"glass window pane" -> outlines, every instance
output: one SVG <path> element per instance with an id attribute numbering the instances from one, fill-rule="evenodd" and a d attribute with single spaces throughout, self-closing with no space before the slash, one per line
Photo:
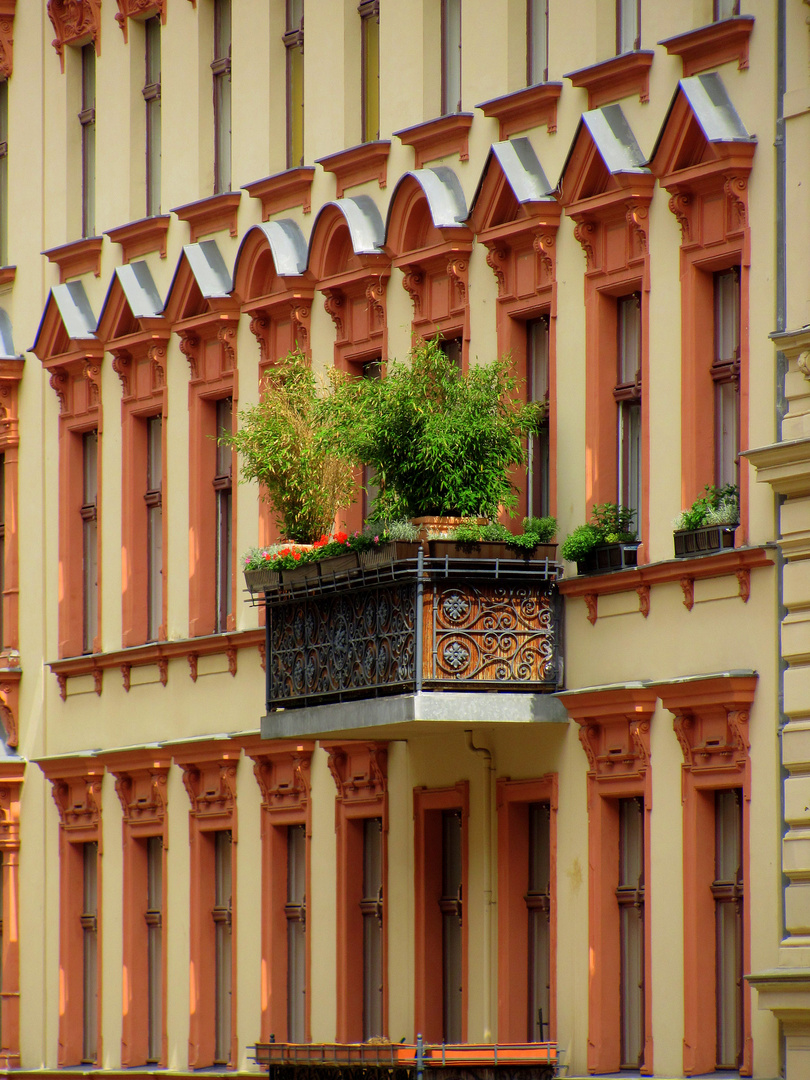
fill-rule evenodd
<path id="1" fill-rule="evenodd" d="M 4 79 L 0 84 L 0 265 L 8 265 L 8 82 Z"/>
<path id="2" fill-rule="evenodd" d="M 380 30 L 378 5 L 372 5 L 369 13 L 362 16 L 362 71 L 363 137 L 364 141 L 373 141 L 379 139 L 379 111 L 380 107 L 379 94 L 379 50 Z"/>
<path id="3" fill-rule="evenodd" d="M 526 322 L 527 366 L 527 394 L 530 401 L 548 401 L 549 391 L 548 319 L 544 317 Z M 547 427 L 541 434 L 528 436 L 527 512 L 529 516 L 546 516 L 549 512 L 549 436 Z"/>
<path id="4" fill-rule="evenodd" d="M 303 165 L 304 159 L 304 0 L 287 0 L 287 29 L 284 38 L 286 49 L 287 113 L 287 167 L 291 168 Z"/>
<path id="5" fill-rule="evenodd" d="M 95 841 L 82 844 L 83 872 L 83 903 L 81 921 L 83 940 L 83 1037 L 82 1063 L 95 1063 L 97 1058 L 98 1040 L 98 954 L 97 927 L 98 905 L 98 845 Z"/>
<path id="6" fill-rule="evenodd" d="M 461 0 L 442 0 L 442 115 L 461 111 Z"/>
<path id="7" fill-rule="evenodd" d="M 287 923 L 287 1040 L 293 1042 L 304 1042 L 306 1037 L 306 843 L 305 825 L 295 825 L 287 828 L 287 903 L 285 911 Z"/>
<path id="8" fill-rule="evenodd" d="M 638 1069 L 643 1062 L 645 1034 L 644 929 L 644 811 L 642 798 L 619 799 L 619 884 L 616 894 L 619 907 L 620 947 L 621 1068 Z"/>
<path id="9" fill-rule="evenodd" d="M 617 0 L 617 52 L 622 53 L 638 48 L 640 44 L 640 37 L 639 0 Z"/>
<path id="10" fill-rule="evenodd" d="M 548 77 L 548 0 L 527 0 L 527 85 L 533 85 L 546 81 Z"/>
<path id="11" fill-rule="evenodd" d="M 363 821 L 363 899 L 360 904 L 363 920 L 363 1040 L 383 1035 L 383 894 L 382 867 L 382 821 L 378 817 Z"/>
<path id="12" fill-rule="evenodd" d="M 215 1063 L 228 1063 L 231 1055 L 231 994 L 232 972 L 231 907 L 232 885 L 232 838 L 229 829 L 215 832 L 215 904 L 213 913 L 215 928 Z"/>
<path id="13" fill-rule="evenodd" d="M 462 1001 L 463 997 L 462 974 L 462 826 L 460 811 L 444 811 L 442 815 L 442 896 L 440 903 L 442 915 L 443 967 L 443 1041 L 453 1043 L 460 1043 L 462 1036 Z"/>
<path id="14" fill-rule="evenodd" d="M 632 383 L 637 379 L 641 364 L 641 320 L 640 297 L 636 294 L 618 299 L 617 305 L 618 331 L 618 380 L 620 384 Z"/>
<path id="15" fill-rule="evenodd" d="M 148 1062 L 158 1064 L 162 1055 L 163 966 L 162 959 L 163 860 L 163 839 L 157 836 L 146 839 L 147 871 L 147 910 L 146 914 L 147 932 L 148 1006 Z"/>
<path id="16" fill-rule="evenodd" d="M 95 73 L 95 52 L 92 43 L 82 47 L 81 53 L 82 75 L 82 110 L 80 116 L 82 148 L 82 214 L 83 236 L 89 237 L 95 234 L 95 116 L 96 96 Z"/>
<path id="17" fill-rule="evenodd" d="M 548 804 L 530 804 L 528 808 L 529 826 L 528 877 L 528 891 L 526 897 L 528 917 L 529 976 L 528 1021 L 528 1041 L 542 1041 L 548 1037 L 550 972 L 550 897 L 549 893 L 550 877 L 550 817 Z"/>
<path id="18" fill-rule="evenodd" d="M 155 16 L 145 21 L 146 54 L 145 61 L 145 84 L 143 92 L 146 105 L 146 162 L 147 216 L 153 216 L 160 213 L 161 155 L 161 25 L 159 16 Z"/>

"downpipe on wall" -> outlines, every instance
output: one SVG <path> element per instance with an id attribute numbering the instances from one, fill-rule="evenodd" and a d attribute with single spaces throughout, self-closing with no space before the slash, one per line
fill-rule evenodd
<path id="1" fill-rule="evenodd" d="M 493 899 L 494 895 L 493 880 L 494 867 L 492 855 L 492 812 L 494 796 L 494 779 L 495 767 L 492 755 L 489 749 L 473 744 L 473 730 L 465 730 L 466 748 L 483 759 L 484 773 L 483 822 L 484 932 L 484 942 L 482 979 L 484 998 L 483 1027 L 483 1041 L 489 1043 L 493 1041 L 492 1002 L 493 987 L 492 982 L 494 942 L 493 927 Z"/>

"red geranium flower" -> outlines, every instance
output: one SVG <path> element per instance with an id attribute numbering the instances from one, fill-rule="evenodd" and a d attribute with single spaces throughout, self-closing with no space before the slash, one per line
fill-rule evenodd
<path id="1" fill-rule="evenodd" d="M 340 531 L 335 534 L 334 539 L 337 543 L 343 544 L 347 543 L 348 539 L 348 535 L 344 532 Z"/>

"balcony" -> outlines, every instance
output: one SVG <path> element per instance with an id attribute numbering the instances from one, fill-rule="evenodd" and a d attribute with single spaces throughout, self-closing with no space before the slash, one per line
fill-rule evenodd
<path id="1" fill-rule="evenodd" d="M 266 606 L 266 716 L 261 730 L 264 737 L 323 730 L 322 721 L 274 715 L 321 706 L 384 699 L 442 697 L 441 713 L 457 706 L 459 695 L 481 692 L 510 695 L 553 695 L 562 685 L 561 599 L 555 586 L 563 570 L 558 563 L 545 559 L 425 557 L 420 548 L 411 558 L 376 558 L 377 565 L 361 565 L 335 572 L 326 561 L 306 567 L 311 574 L 317 564 L 318 576 L 288 580 L 264 591 L 262 601 Z M 359 714 L 356 726 L 377 726 L 383 719 L 408 718 L 388 701 L 388 708 Z"/>
<path id="2" fill-rule="evenodd" d="M 536 1080 L 550 1080 L 557 1075 L 558 1055 L 556 1044 L 551 1042 L 520 1044 L 424 1044 L 420 1036 L 415 1044 L 379 1042 L 352 1044 L 319 1044 L 257 1043 L 254 1048 L 254 1060 L 276 1080 L 318 1080 L 319 1073 L 335 1080 L 421 1080 L 432 1075 L 437 1080 Z"/>

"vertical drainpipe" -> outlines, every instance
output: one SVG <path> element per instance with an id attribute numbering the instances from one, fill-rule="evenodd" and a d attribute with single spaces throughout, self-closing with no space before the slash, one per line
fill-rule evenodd
<path id="1" fill-rule="evenodd" d="M 483 1042 L 489 1043 L 493 1042 L 492 1003 L 492 980 L 494 943 L 493 936 L 493 898 L 492 815 L 495 767 L 491 752 L 486 748 L 473 745 L 473 730 L 465 730 L 465 736 L 467 749 L 483 758 L 484 769 L 483 826 L 484 928 L 484 948 L 482 977 L 484 1005 L 483 1018 Z"/>

